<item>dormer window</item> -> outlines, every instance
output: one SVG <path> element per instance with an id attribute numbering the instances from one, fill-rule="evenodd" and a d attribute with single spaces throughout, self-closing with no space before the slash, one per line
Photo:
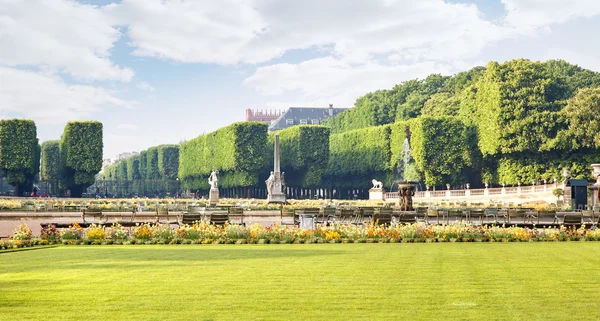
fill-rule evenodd
<path id="1" fill-rule="evenodd" d="M 317 119 L 311 119 L 311 124 L 319 124 L 319 120 Z"/>
<path id="2" fill-rule="evenodd" d="M 300 124 L 307 124 L 307 120 L 305 119 L 301 119 L 300 122 Z"/>
<path id="3" fill-rule="evenodd" d="M 286 125 L 292 125 L 294 124 L 294 120 L 292 119 L 286 119 Z"/>

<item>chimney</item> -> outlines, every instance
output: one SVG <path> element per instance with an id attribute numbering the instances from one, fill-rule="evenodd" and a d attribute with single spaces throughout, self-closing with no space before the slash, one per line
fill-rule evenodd
<path id="1" fill-rule="evenodd" d="M 329 117 L 332 117 L 333 115 L 333 104 L 329 104 L 329 108 L 328 109 L 329 113 Z"/>

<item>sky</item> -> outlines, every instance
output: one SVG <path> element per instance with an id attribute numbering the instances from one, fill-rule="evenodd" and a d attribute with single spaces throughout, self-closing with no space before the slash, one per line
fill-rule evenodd
<path id="1" fill-rule="evenodd" d="M 352 107 L 356 99 L 366 93 L 434 73 L 449 75 L 489 62 L 525 58 L 533 60 L 561 59 L 600 72 L 600 0 L 308 0 L 296 1 L 254 0 L 217 0 L 213 1 L 171 0 L 74 1 L 62 0 L 0 0 L 0 118 L 25 118 L 35 120 L 40 141 L 59 139 L 67 122 L 75 120 L 98 120 L 104 124 L 104 158 L 113 158 L 121 152 L 140 151 L 159 144 L 178 143 L 245 119 L 245 109 L 284 109 L 291 106 Z"/>

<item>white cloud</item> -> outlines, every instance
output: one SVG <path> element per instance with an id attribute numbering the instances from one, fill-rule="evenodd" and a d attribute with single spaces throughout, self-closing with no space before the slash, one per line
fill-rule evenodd
<path id="1" fill-rule="evenodd" d="M 505 25 L 530 33 L 534 32 L 537 28 L 566 22 L 579 17 L 590 18 L 600 14 L 600 1 L 596 0 L 500 0 L 505 6 L 508 13 L 504 19 Z"/>
<path id="2" fill-rule="evenodd" d="M 544 56 L 544 60 L 555 59 L 561 59 L 571 63 L 575 63 L 584 68 L 598 72 L 600 72 L 600 59 L 596 56 L 592 56 L 569 50 L 560 48 L 549 48 Z"/>
<path id="3" fill-rule="evenodd" d="M 64 71 L 81 80 L 106 80 L 129 81 L 134 77 L 133 69 L 116 66 L 110 59 L 110 50 L 119 38 L 120 32 L 113 26 L 115 22 L 96 7 L 82 4 L 72 1 L 40 1 L 8 0 L 1 3 L 0 8 L 0 64 L 11 66 L 40 66 L 53 71 Z"/>
<path id="4" fill-rule="evenodd" d="M 133 124 L 120 124 L 116 127 L 119 129 L 130 130 L 137 130 L 139 127 L 137 125 Z"/>
<path id="5" fill-rule="evenodd" d="M 142 81 L 138 83 L 137 82 L 136 87 L 142 90 L 153 92 L 155 91 L 155 88 L 151 86 L 151 85 L 144 81 Z"/>
<path id="6" fill-rule="evenodd" d="M 29 118 L 41 123 L 58 124 L 67 120 L 84 118 L 97 111 L 103 106 L 114 106 L 124 108 L 131 108 L 135 103 L 115 97 L 114 93 L 103 88 L 86 85 L 68 85 L 59 77 L 7 67 L 0 66 L 0 105 L 3 111 Z"/>
<path id="7" fill-rule="evenodd" d="M 244 81 L 246 85 L 254 88 L 262 94 L 275 96 L 290 91 L 299 90 L 304 98 L 303 105 L 327 106 L 328 103 L 333 103 L 337 106 L 349 107 L 353 105 L 356 98 L 367 92 L 385 88 L 389 88 L 398 83 L 406 80 L 424 77 L 432 73 L 450 74 L 456 71 L 454 67 L 433 62 L 424 62 L 407 65 L 383 65 L 373 61 L 357 66 L 331 57 L 314 59 L 297 64 L 278 64 L 259 68 L 256 73 Z"/>
<path id="8" fill-rule="evenodd" d="M 128 33 L 135 55 L 155 57 L 186 63 L 193 62 L 226 64 L 266 62 L 282 55 L 288 50 L 328 46 L 335 57 L 343 57 L 348 61 L 364 61 L 374 54 L 398 53 L 408 51 L 414 56 L 426 59 L 436 59 L 475 56 L 488 43 L 504 36 L 504 29 L 481 18 L 481 14 L 475 5 L 450 4 L 441 0 L 351 1 L 342 0 L 330 1 L 311 0 L 299 1 L 276 1 L 270 0 L 201 2 L 177 0 L 170 1 L 152 0 L 124 0 L 122 4 L 108 6 L 102 9 L 119 23 L 128 27 Z"/>

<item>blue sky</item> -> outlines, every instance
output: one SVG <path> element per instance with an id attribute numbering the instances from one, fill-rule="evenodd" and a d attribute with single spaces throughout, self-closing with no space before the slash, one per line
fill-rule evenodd
<path id="1" fill-rule="evenodd" d="M 27 118 L 36 120 L 40 141 L 59 139 L 66 122 L 72 120 L 98 120 L 104 123 L 105 158 L 113 157 L 121 152 L 140 151 L 154 145 L 179 142 L 244 119 L 245 109 L 283 109 L 293 105 L 352 107 L 356 98 L 370 91 L 389 87 L 406 80 L 424 77 L 431 73 L 452 74 L 492 60 L 500 62 L 521 57 L 535 60 L 562 59 L 600 72 L 600 43 L 595 40 L 600 29 L 600 0 L 419 0 L 382 0 L 378 1 L 322 0 L 291 1 L 257 0 L 186 1 L 180 0 L 66 1 L 4 0 L 0 10 L 0 118 Z"/>

